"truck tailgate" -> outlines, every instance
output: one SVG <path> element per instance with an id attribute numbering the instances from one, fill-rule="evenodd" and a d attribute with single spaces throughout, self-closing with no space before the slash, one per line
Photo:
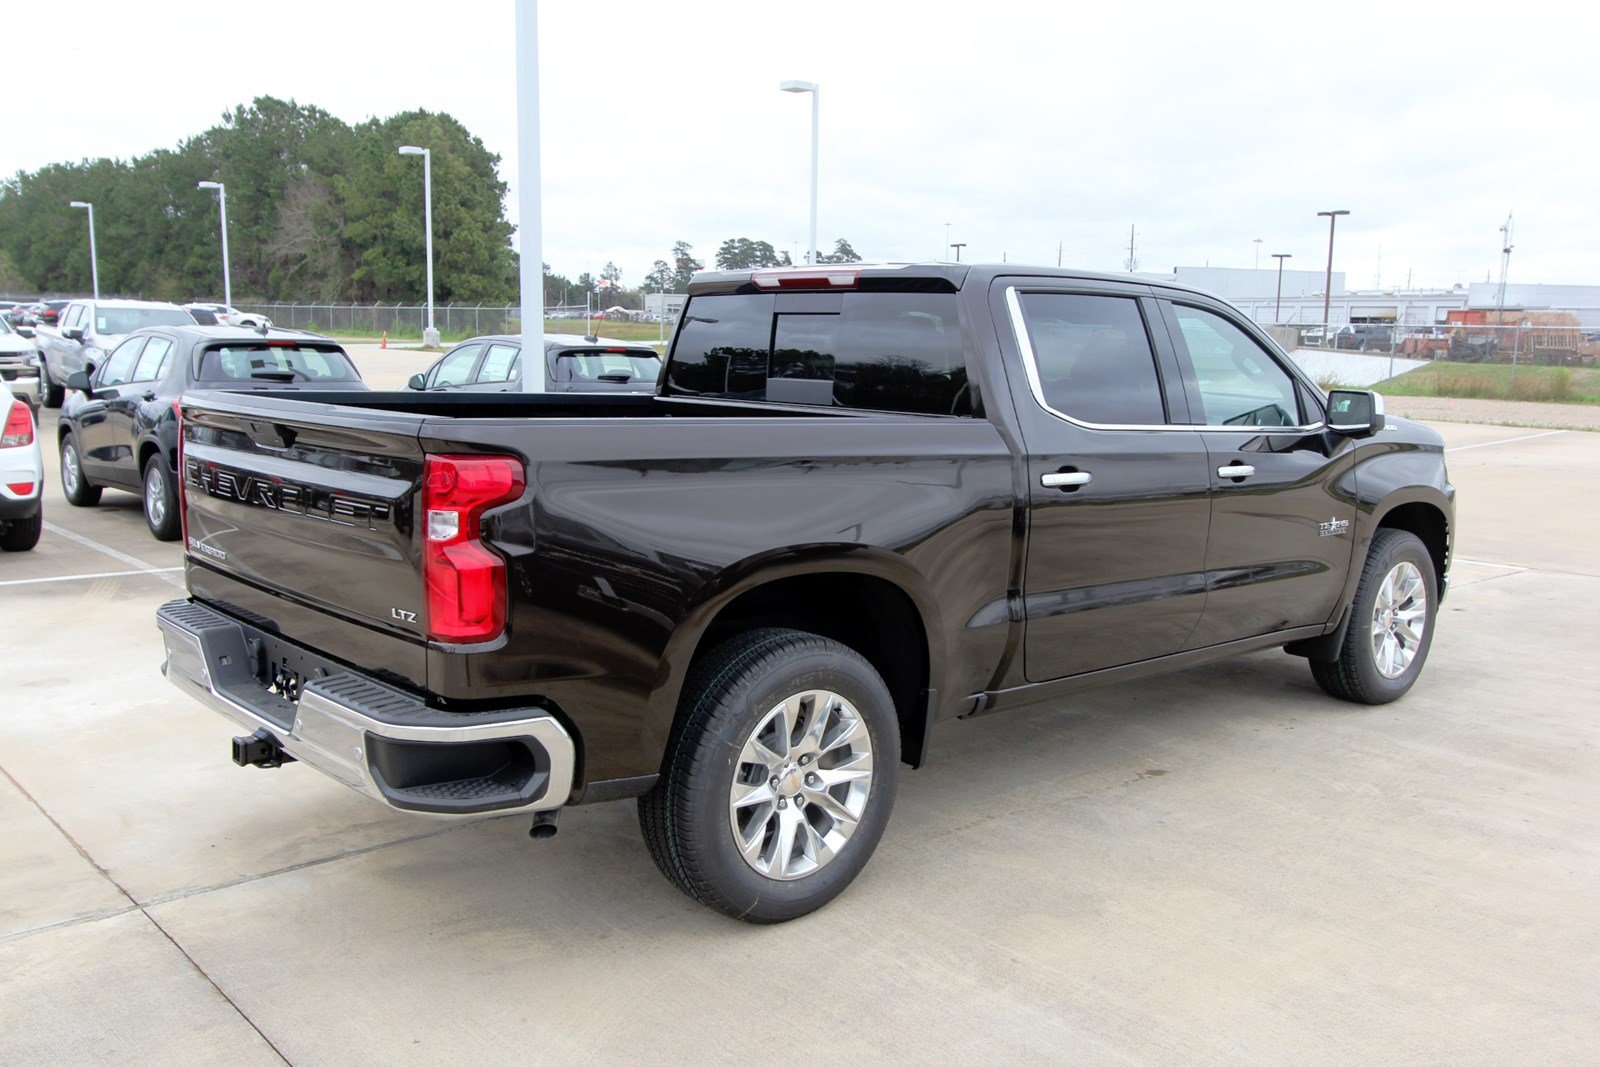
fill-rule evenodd
<path id="1" fill-rule="evenodd" d="M 414 509 L 422 478 L 424 454 L 417 438 L 422 418 L 402 413 L 340 408 L 332 419 L 326 406 L 283 404 L 209 394 L 190 394 L 184 401 L 182 456 L 185 530 L 191 589 L 196 595 L 268 621 L 287 638 L 316 642 L 323 653 L 350 661 L 373 658 L 374 640 L 385 647 L 379 657 L 389 672 L 419 686 L 425 682 L 424 591 Z"/>

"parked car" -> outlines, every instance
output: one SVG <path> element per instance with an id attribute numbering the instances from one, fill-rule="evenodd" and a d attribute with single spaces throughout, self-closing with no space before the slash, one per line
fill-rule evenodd
<path id="1" fill-rule="evenodd" d="M 0 381 L 4 381 L 14 391 L 25 390 L 36 397 L 39 392 L 39 371 L 37 363 L 37 348 L 34 340 L 21 336 L 5 319 L 0 319 Z"/>
<path id="2" fill-rule="evenodd" d="M 54 325 L 58 324 L 60 313 L 70 304 L 71 300 L 59 299 L 53 299 L 40 302 L 34 321 L 34 325 Z"/>
<path id="3" fill-rule="evenodd" d="M 1393 327 L 1383 324 L 1350 324 L 1338 327 L 1333 331 L 1331 347 L 1339 349 L 1361 351 L 1378 350 L 1387 351 L 1393 343 Z"/>
<path id="4" fill-rule="evenodd" d="M 168 679 L 249 731 L 233 740 L 236 763 L 277 767 L 293 757 L 397 809 L 452 816 L 531 811 L 540 836 L 563 805 L 637 796 L 641 831 L 660 870 L 694 900 L 747 921 L 780 922 L 816 909 L 846 889 L 878 844 L 895 802 L 900 763 L 923 764 L 935 724 L 1067 696 L 1087 687 L 1277 646 L 1310 660 L 1315 681 L 1336 698 L 1377 705 L 1406 694 L 1426 662 L 1456 534 L 1442 438 L 1424 425 L 1385 415 L 1374 392 L 1322 391 L 1245 315 L 1201 291 L 1159 281 L 1012 265 L 935 264 L 714 272 L 697 275 L 654 396 L 189 393 L 183 421 L 188 597 L 160 608 Z"/>
<path id="5" fill-rule="evenodd" d="M 40 538 L 43 520 L 42 490 L 43 468 L 35 415 L 31 405 L 11 392 L 8 382 L 0 380 L 0 473 L 0 551 L 25 551 L 33 549 Z"/>
<path id="6" fill-rule="evenodd" d="M 193 303 L 184 305 L 184 308 L 194 314 L 197 322 L 203 325 L 227 325 L 245 328 L 258 329 L 264 325 L 268 327 L 272 325 L 271 319 L 264 314 L 243 311 L 225 304 L 217 303 Z M 207 316 L 211 321 L 205 321 L 201 315 Z"/>
<path id="7" fill-rule="evenodd" d="M 186 311 L 171 303 L 124 300 L 81 300 L 67 303 L 56 326 L 40 325 L 36 339 L 39 351 L 41 402 L 47 408 L 60 408 L 69 377 L 77 372 L 92 373 L 125 336 L 143 327 L 162 325 L 194 325 L 194 318 Z"/>
<path id="8" fill-rule="evenodd" d="M 122 340 L 94 372 L 75 371 L 66 384 L 70 390 L 57 429 L 63 490 L 70 504 L 82 507 L 97 504 L 105 487 L 141 493 L 148 527 L 157 540 L 176 540 L 180 531 L 176 489 L 178 399 L 187 389 L 262 390 L 314 390 L 321 396 L 367 388 L 342 347 L 330 340 L 292 331 L 249 331 L 238 328 L 176 325 L 140 329 Z"/>
<path id="9" fill-rule="evenodd" d="M 654 392 L 662 364 L 659 355 L 647 345 L 595 337 L 544 334 L 548 392 Z M 513 335 L 493 335 L 470 339 L 447 352 L 425 372 L 412 376 L 407 385 L 410 390 L 496 392 L 520 391 L 522 378 L 521 337 Z"/>

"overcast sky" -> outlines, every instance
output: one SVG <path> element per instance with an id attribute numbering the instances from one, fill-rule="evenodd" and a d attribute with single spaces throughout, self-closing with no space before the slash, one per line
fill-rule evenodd
<path id="1" fill-rule="evenodd" d="M 1321 268 L 1326 255 L 1326 208 L 1350 208 L 1339 229 L 1334 265 L 1357 287 L 1399 283 L 1445 287 L 1498 272 L 1499 224 L 1516 211 L 1512 281 L 1600 283 L 1600 83 L 1594 58 L 1600 20 L 1593 5 L 1288 4 L 850 3 L 607 3 L 543 0 L 540 9 L 545 260 L 572 277 L 615 260 L 631 285 L 681 237 L 709 262 L 722 239 L 742 235 L 800 252 L 807 235 L 810 99 L 777 91 L 782 78 L 821 83 L 820 244 L 844 235 L 866 259 L 930 259 L 942 254 L 947 222 L 966 259 L 1055 264 L 1059 242 L 1068 266 L 1121 270 L 1134 223 L 1140 270 L 1168 270 L 1176 264 L 1250 267 L 1256 253 L 1292 252 L 1291 267 Z M 0 174 L 83 157 L 138 155 L 202 131 L 232 105 L 268 94 L 315 104 L 350 122 L 416 108 L 452 113 L 499 155 L 515 220 L 516 123 L 512 0 L 353 5 L 289 1 L 245 7 L 126 1 L 72 4 L 59 12 L 76 31 L 32 35 L 24 51 L 33 74 L 13 78 Z"/>

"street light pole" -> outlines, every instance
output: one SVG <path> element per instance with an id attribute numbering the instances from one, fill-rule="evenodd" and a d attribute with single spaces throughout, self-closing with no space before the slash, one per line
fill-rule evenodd
<path id="1" fill-rule="evenodd" d="M 1278 260 L 1277 291 L 1275 307 L 1274 325 L 1281 324 L 1281 300 L 1282 280 L 1285 258 L 1292 258 L 1292 254 L 1275 254 L 1271 256 Z"/>
<path id="2" fill-rule="evenodd" d="M 955 262 L 961 262 L 961 249 L 967 246 L 965 242 L 957 242 L 951 244 L 951 248 L 953 248 L 955 252 Z"/>
<path id="3" fill-rule="evenodd" d="M 1349 210 L 1340 209 L 1329 211 L 1321 211 L 1316 214 L 1320 217 L 1328 217 L 1330 226 L 1327 264 L 1325 278 L 1325 301 L 1323 323 L 1325 340 L 1328 332 L 1326 328 L 1330 325 L 1331 303 L 1331 271 L 1333 254 L 1334 236 L 1337 217 L 1350 214 Z"/>
<path id="4" fill-rule="evenodd" d="M 1260 248 L 1263 243 L 1263 239 L 1258 238 L 1252 240 L 1255 246 L 1253 269 L 1259 269 L 1259 260 Z"/>
<path id="5" fill-rule="evenodd" d="M 429 346 L 439 346 L 438 332 L 435 327 L 432 235 L 433 231 L 431 215 L 431 149 L 414 146 L 401 146 L 398 150 L 400 155 L 419 155 L 423 157 L 424 174 L 425 230 L 427 305 L 427 324 L 424 333 L 424 345 Z"/>
<path id="6" fill-rule="evenodd" d="M 91 263 L 92 283 L 94 299 L 98 301 L 100 297 L 98 278 L 97 255 L 95 237 L 93 206 L 91 202 L 73 201 L 70 207 L 87 210 Z"/>
<path id="7" fill-rule="evenodd" d="M 816 83 L 793 80 L 780 82 L 779 90 L 792 93 L 810 93 L 812 97 L 812 129 L 810 207 L 810 244 L 809 263 L 814 266 L 818 263 L 817 233 L 818 229 L 819 122 L 820 118 L 819 87 Z"/>
<path id="8" fill-rule="evenodd" d="M 225 184 L 217 181 L 199 181 L 196 189 L 214 189 L 218 193 L 220 213 L 221 244 L 224 286 L 224 304 L 228 310 L 228 314 L 232 313 L 230 266 L 229 261 Z"/>

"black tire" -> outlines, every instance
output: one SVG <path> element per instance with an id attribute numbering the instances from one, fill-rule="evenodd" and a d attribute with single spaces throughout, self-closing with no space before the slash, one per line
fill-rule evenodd
<path id="1" fill-rule="evenodd" d="M 698 662 L 686 683 L 680 703 L 680 720 L 669 743 L 661 779 L 638 803 L 641 830 L 652 858 L 670 881 L 691 898 L 722 913 L 752 923 L 781 923 L 813 912 L 841 894 L 867 863 L 887 824 L 896 794 L 900 751 L 899 727 L 892 698 L 877 671 L 858 653 L 834 640 L 796 630 L 759 628 L 726 641 Z M 852 703 L 869 734 L 872 760 L 871 785 L 854 831 L 833 856 L 810 873 L 788 880 L 767 877 L 741 857 L 730 820 L 730 797 L 744 744 L 773 708 L 806 689 L 826 689 Z M 821 811 L 796 804 L 793 813 Z"/>
<path id="2" fill-rule="evenodd" d="M 40 358 L 38 367 L 40 376 L 40 403 L 44 408 L 59 409 L 64 402 L 65 392 L 64 387 L 54 382 L 45 361 Z"/>
<path id="3" fill-rule="evenodd" d="M 29 551 L 36 546 L 41 536 L 43 521 L 42 508 L 30 518 L 0 522 L 0 550 L 11 552 Z"/>
<path id="4" fill-rule="evenodd" d="M 1437 579 L 1433 560 L 1423 542 L 1412 533 L 1393 529 L 1379 529 L 1374 536 L 1352 606 L 1350 623 L 1338 658 L 1331 662 L 1309 661 L 1313 677 L 1327 694 L 1352 702 L 1374 705 L 1392 702 L 1407 693 L 1422 672 L 1432 642 L 1438 606 Z M 1387 677 L 1379 668 L 1373 646 L 1374 615 L 1380 588 L 1389 572 L 1403 563 L 1411 563 L 1420 574 L 1426 593 L 1424 628 L 1412 660 L 1397 677 Z"/>
<path id="5" fill-rule="evenodd" d="M 147 459 L 143 470 L 141 498 L 148 529 L 154 538 L 160 541 L 173 541 L 179 537 L 181 529 L 178 498 L 174 476 L 158 452 Z M 153 502 L 157 510 L 152 512 Z M 160 494 L 153 498 L 151 494 Z"/>
<path id="6" fill-rule="evenodd" d="M 61 477 L 64 494 L 69 504 L 80 507 L 94 507 L 101 499 L 102 487 L 91 484 L 84 473 L 74 434 L 69 431 L 60 438 Z"/>

